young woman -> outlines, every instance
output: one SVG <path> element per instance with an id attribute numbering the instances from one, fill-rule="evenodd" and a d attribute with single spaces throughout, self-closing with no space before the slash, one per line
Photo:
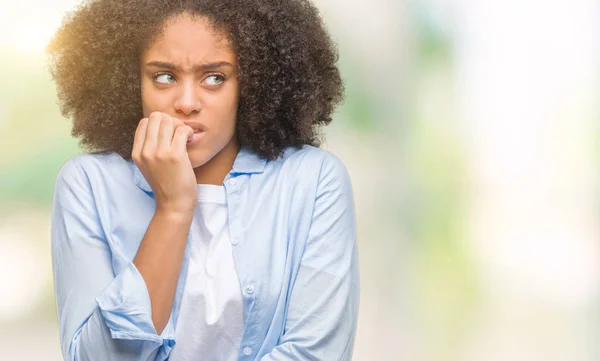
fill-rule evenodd
<path id="1" fill-rule="evenodd" d="M 88 0 L 67 16 L 48 48 L 62 112 L 73 119 L 73 133 L 88 152 L 66 162 L 56 180 L 52 221 L 52 257 L 62 350 L 66 360 L 276 361 L 309 360 L 337 361 L 351 359 L 357 319 L 359 286 L 354 209 L 351 185 L 343 164 L 333 155 L 318 148 L 319 126 L 329 124 L 333 109 L 342 99 L 343 87 L 337 66 L 337 53 L 314 6 L 307 0 Z"/>

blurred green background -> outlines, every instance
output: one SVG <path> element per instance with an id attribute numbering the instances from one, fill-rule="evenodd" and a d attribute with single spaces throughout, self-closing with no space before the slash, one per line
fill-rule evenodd
<path id="1" fill-rule="evenodd" d="M 427 361 L 591 361 L 600 359 L 600 297 L 599 190 L 600 3 L 590 0 L 550 1 L 400 0 L 315 0 L 340 50 L 340 63 L 348 94 L 327 133 L 325 146 L 345 162 L 353 181 L 357 212 L 362 291 L 354 361 L 404 360 Z M 60 115 L 43 48 L 64 14 L 78 4 L 77 0 L 0 2 L 0 338 L 1 360 L 61 360 L 52 282 L 49 230 L 54 181 L 61 165 L 80 151 L 70 135 L 70 122 Z"/>

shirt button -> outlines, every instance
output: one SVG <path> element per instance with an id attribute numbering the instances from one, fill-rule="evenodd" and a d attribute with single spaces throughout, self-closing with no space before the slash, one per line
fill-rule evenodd
<path id="1" fill-rule="evenodd" d="M 243 350 L 244 355 L 246 355 L 247 356 L 252 354 L 252 349 L 249 347 L 245 347 Z"/>
<path id="2" fill-rule="evenodd" d="M 232 237 L 231 242 L 233 245 L 237 245 L 239 243 L 239 239 L 237 238 L 233 238 Z"/>
<path id="3" fill-rule="evenodd" d="M 237 183 L 235 178 L 231 178 L 229 179 L 229 183 L 231 186 L 235 186 L 236 184 Z"/>
<path id="4" fill-rule="evenodd" d="M 247 285 L 245 288 L 245 290 L 247 294 L 253 294 L 255 289 L 253 285 Z"/>

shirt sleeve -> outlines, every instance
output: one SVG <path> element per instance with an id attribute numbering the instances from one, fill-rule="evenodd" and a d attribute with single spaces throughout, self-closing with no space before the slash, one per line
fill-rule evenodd
<path id="1" fill-rule="evenodd" d="M 301 262 L 289 301 L 285 323 L 284 333 L 278 345 L 268 354 L 262 357 L 260 361 L 351 361 L 357 322 L 359 298 L 359 282 L 354 205 L 350 180 L 345 167 L 335 156 L 331 155 L 322 164 L 311 226 Z"/>
<path id="2" fill-rule="evenodd" d="M 102 228 L 91 187 L 90 180 L 75 157 L 65 164 L 59 173 L 55 184 L 51 228 L 52 263 L 61 343 L 64 358 L 69 361 L 136 360 L 142 361 L 155 360 L 166 360 L 174 342 L 174 328 L 171 318 L 161 335 L 157 335 L 152 321 L 150 299 L 146 285 L 140 273 L 131 261 L 117 276 L 113 272 L 111 252 Z"/>

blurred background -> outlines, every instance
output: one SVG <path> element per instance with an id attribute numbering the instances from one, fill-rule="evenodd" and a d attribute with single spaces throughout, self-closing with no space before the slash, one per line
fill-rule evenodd
<path id="1" fill-rule="evenodd" d="M 315 0 L 341 52 L 340 63 L 348 95 L 327 132 L 326 148 L 338 155 L 347 166 L 353 181 L 357 212 L 362 291 L 354 361 L 600 361 L 600 125 L 600 3 L 595 0 L 412 0 Z M 0 347 L 2 360 L 61 360 L 50 260 L 50 219 L 54 181 L 61 166 L 80 150 L 70 135 L 70 123 L 58 111 L 54 87 L 47 72 L 44 48 L 65 12 L 74 8 L 79 0 L 0 0 Z"/>

